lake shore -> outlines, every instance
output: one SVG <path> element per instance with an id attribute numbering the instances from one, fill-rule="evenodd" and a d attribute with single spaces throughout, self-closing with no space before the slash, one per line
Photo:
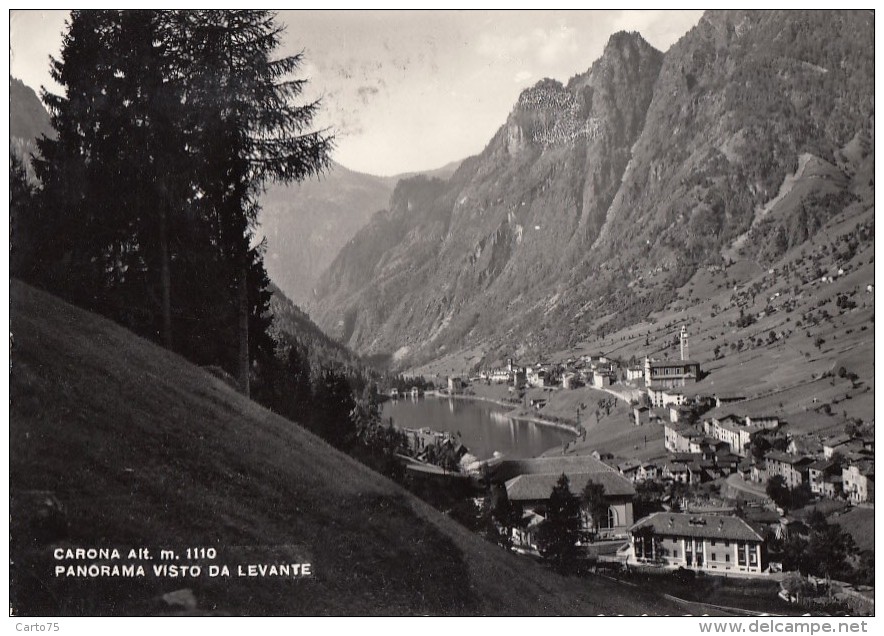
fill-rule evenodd
<path id="1" fill-rule="evenodd" d="M 512 409 L 505 414 L 511 419 L 533 423 L 540 426 L 544 426 L 556 428 L 572 433 L 575 437 L 580 435 L 582 432 L 572 425 L 560 422 L 553 421 L 539 417 L 525 414 L 520 412 L 518 407 L 511 402 L 502 401 L 490 397 L 465 394 L 450 394 L 437 391 L 426 391 L 425 396 L 443 398 L 462 399 L 487 402 Z"/>

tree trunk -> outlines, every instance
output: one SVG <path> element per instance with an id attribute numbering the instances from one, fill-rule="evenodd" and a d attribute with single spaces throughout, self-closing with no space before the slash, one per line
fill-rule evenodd
<path id="1" fill-rule="evenodd" d="M 160 250 L 161 282 L 161 311 L 162 315 L 161 338 L 163 346 L 172 350 L 171 300 L 171 283 L 170 260 L 168 240 L 168 222 L 166 205 L 162 204 L 160 208 L 159 246 Z"/>
<path id="2" fill-rule="evenodd" d="M 244 262 L 241 267 L 238 285 L 238 329 L 239 351 L 239 382 L 241 391 L 247 398 L 250 394 L 250 388 L 249 373 L 250 367 L 249 344 L 249 305 L 248 301 L 247 266 Z"/>

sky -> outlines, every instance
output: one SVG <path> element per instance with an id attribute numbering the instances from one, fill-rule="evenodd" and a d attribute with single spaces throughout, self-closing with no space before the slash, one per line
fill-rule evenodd
<path id="1" fill-rule="evenodd" d="M 279 11 L 278 19 L 286 28 L 280 54 L 303 52 L 304 60 L 298 76 L 309 80 L 304 99 L 321 99 L 322 108 L 315 124 L 335 134 L 334 160 L 354 170 L 383 176 L 433 169 L 480 152 L 506 119 L 521 91 L 547 76 L 563 82 L 588 69 L 601 54 L 611 34 L 622 30 L 637 31 L 656 48 L 665 51 L 699 21 L 702 11 Z M 67 11 L 13 11 L 10 18 L 10 73 L 36 90 L 41 86 L 58 91 L 48 74 L 50 55 L 59 55 Z"/>

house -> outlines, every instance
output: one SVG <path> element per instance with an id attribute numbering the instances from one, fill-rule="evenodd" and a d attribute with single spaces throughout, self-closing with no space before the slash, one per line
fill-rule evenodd
<path id="1" fill-rule="evenodd" d="M 627 368 L 626 373 L 626 379 L 630 382 L 634 382 L 643 380 L 645 376 L 645 372 L 643 368 L 639 366 L 633 366 Z"/>
<path id="2" fill-rule="evenodd" d="M 542 367 L 532 367 L 527 370 L 527 384 L 532 387 L 542 387 L 551 386 L 551 374 L 549 374 L 547 370 Z"/>
<path id="3" fill-rule="evenodd" d="M 700 374 L 700 363 L 691 360 L 661 361 L 653 361 L 646 356 L 645 361 L 645 386 L 658 385 L 668 388 L 682 387 L 697 382 Z"/>
<path id="4" fill-rule="evenodd" d="M 817 495 L 826 496 L 831 498 L 835 498 L 834 486 L 834 482 L 830 479 L 825 478 L 834 476 L 838 470 L 838 466 L 832 460 L 822 459 L 813 462 L 807 465 L 808 475 L 808 480 L 811 492 Z M 841 481 L 841 475 L 838 473 L 839 481 Z"/>
<path id="5" fill-rule="evenodd" d="M 638 467 L 636 474 L 636 481 L 651 481 L 656 479 L 660 474 L 660 469 L 655 463 L 645 462 Z"/>
<path id="6" fill-rule="evenodd" d="M 770 451 L 764 455 L 768 480 L 778 475 L 783 477 L 786 486 L 792 489 L 800 486 L 808 480 L 808 466 L 813 463 L 814 459 L 804 456 L 795 456 L 785 453 L 777 451 Z"/>
<path id="7" fill-rule="evenodd" d="M 835 452 L 842 452 L 844 449 L 853 439 L 850 435 L 843 434 L 841 435 L 833 436 L 823 441 L 823 454 L 826 459 L 830 459 Z"/>
<path id="8" fill-rule="evenodd" d="M 752 459 L 747 458 L 742 460 L 738 463 L 736 471 L 743 480 L 747 481 L 751 480 L 752 469 L 754 465 L 754 463 Z"/>
<path id="9" fill-rule="evenodd" d="M 683 392 L 673 388 L 662 385 L 648 385 L 648 395 L 652 406 L 658 408 L 664 408 L 670 405 L 683 405 L 687 400 Z"/>
<path id="10" fill-rule="evenodd" d="M 592 375 L 592 379 L 593 387 L 598 388 L 603 388 L 611 385 L 612 381 L 612 375 L 610 372 L 598 371 L 594 371 Z"/>
<path id="11" fill-rule="evenodd" d="M 664 465 L 661 471 L 661 476 L 666 480 L 670 480 L 677 483 L 690 484 L 699 483 L 699 475 L 695 475 L 691 470 L 688 465 L 681 463 L 675 463 L 671 462 Z"/>
<path id="12" fill-rule="evenodd" d="M 762 555 L 763 539 L 745 520 L 735 516 L 692 513 L 657 512 L 639 521 L 629 529 L 630 545 L 628 563 L 653 565 L 671 568 L 687 568 L 713 574 L 734 574 L 763 575 Z"/>
<path id="13" fill-rule="evenodd" d="M 729 409 L 720 409 L 716 408 L 705 415 L 703 421 L 703 427 L 707 434 L 717 439 L 728 443 L 733 453 L 745 457 L 748 453 L 748 447 L 754 434 L 763 430 L 776 430 L 781 423 L 778 416 L 769 414 L 752 414 L 744 412 L 736 413 Z"/>
<path id="14" fill-rule="evenodd" d="M 765 484 L 768 480 L 768 475 L 766 463 L 762 460 L 754 463 L 751 468 L 750 479 L 756 483 Z"/>
<path id="15" fill-rule="evenodd" d="M 691 408 L 683 404 L 670 403 L 668 408 L 669 414 L 669 418 L 671 422 L 686 422 L 691 420 L 693 413 Z"/>
<path id="16" fill-rule="evenodd" d="M 711 437 L 721 441 L 727 443 L 731 451 L 742 456 L 746 456 L 748 452 L 746 448 L 751 439 L 751 435 L 753 431 L 744 426 L 742 420 L 738 417 L 729 415 L 724 418 L 712 420 L 711 425 L 707 425 L 704 421 L 704 426 Z"/>
<path id="17" fill-rule="evenodd" d="M 780 419 L 778 415 L 767 413 L 747 413 L 745 416 L 745 425 L 747 428 L 759 430 L 776 430 L 780 424 Z"/>
<path id="18" fill-rule="evenodd" d="M 740 457 L 725 452 L 724 454 L 716 455 L 713 460 L 717 470 L 721 476 L 727 476 L 739 471 L 741 459 Z"/>
<path id="19" fill-rule="evenodd" d="M 391 388 L 389 394 L 391 399 L 398 399 L 399 395 L 399 392 L 397 388 Z"/>
<path id="20" fill-rule="evenodd" d="M 420 391 L 418 387 L 411 387 L 410 392 L 409 390 L 410 396 L 410 397 L 414 398 L 418 398 L 420 395 Z"/>
<path id="21" fill-rule="evenodd" d="M 690 444 L 693 439 L 703 438 L 705 434 L 693 427 L 670 422 L 664 424 L 664 445 L 667 450 L 674 453 L 679 452 L 690 452 Z"/>
<path id="22" fill-rule="evenodd" d="M 634 422 L 634 426 L 643 426 L 650 423 L 650 409 L 645 406 L 637 406 L 633 408 Z"/>
<path id="23" fill-rule="evenodd" d="M 504 383 L 508 383 L 512 377 L 512 373 L 506 368 L 494 368 L 489 375 L 490 381 L 499 384 Z"/>
<path id="24" fill-rule="evenodd" d="M 853 504 L 874 502 L 874 463 L 870 460 L 861 460 L 842 469 L 843 490 L 846 496 L 849 500 Z"/>
<path id="25" fill-rule="evenodd" d="M 457 394 L 462 392 L 464 384 L 461 378 L 455 376 L 453 377 L 449 377 L 447 381 L 447 386 L 449 394 Z"/>
<path id="26" fill-rule="evenodd" d="M 620 475 L 633 482 L 637 481 L 638 470 L 641 464 L 640 462 L 633 460 L 628 460 L 616 466 Z"/>
<path id="27" fill-rule="evenodd" d="M 742 401 L 746 399 L 746 397 L 741 395 L 733 394 L 716 394 L 712 397 L 714 397 L 715 403 L 717 408 L 720 408 L 724 405 Z"/>
<path id="28" fill-rule="evenodd" d="M 518 548 L 527 549 L 537 551 L 537 542 L 540 526 L 545 519 L 543 516 L 532 511 L 528 511 L 522 517 L 518 526 L 512 528 L 511 536 L 512 544 Z"/>
<path id="29" fill-rule="evenodd" d="M 547 473 L 529 473 L 521 474 L 506 481 L 505 485 L 509 501 L 520 503 L 525 511 L 544 516 L 551 492 L 563 473 L 569 478 L 571 492 L 579 497 L 589 483 L 600 484 L 604 490 L 604 500 L 608 507 L 607 516 L 602 522 L 600 528 L 592 528 L 592 522 L 587 518 L 583 520 L 583 531 L 593 530 L 603 538 L 624 537 L 633 522 L 633 500 L 635 496 L 635 490 L 632 484 L 607 466 L 598 462 L 594 462 L 604 468 L 587 472 L 565 471 Z M 584 465 L 588 468 L 594 468 L 589 464 Z M 592 459 L 584 455 L 583 459 Z"/>
<path id="30" fill-rule="evenodd" d="M 562 377 L 562 386 L 565 390 L 576 388 L 578 381 L 578 376 L 574 373 L 565 373 Z"/>
<path id="31" fill-rule="evenodd" d="M 410 447 L 414 449 L 415 453 L 419 453 L 431 446 L 441 446 L 452 438 L 452 434 L 448 432 L 438 432 L 425 427 L 420 429 L 404 428 L 398 429 L 405 435 Z"/>
<path id="32" fill-rule="evenodd" d="M 728 444 L 719 440 L 701 435 L 698 437 L 694 437 L 689 440 L 687 452 L 700 455 L 704 459 L 712 459 L 719 455 L 730 455 L 730 448 Z"/>

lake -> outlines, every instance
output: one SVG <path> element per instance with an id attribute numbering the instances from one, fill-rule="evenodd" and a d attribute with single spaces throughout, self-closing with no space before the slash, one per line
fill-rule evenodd
<path id="1" fill-rule="evenodd" d="M 496 450 L 509 458 L 521 458 L 534 457 L 552 448 L 561 448 L 564 443 L 574 439 L 574 435 L 565 430 L 506 417 L 507 408 L 484 401 L 429 396 L 415 399 L 407 398 L 385 402 L 382 406 L 381 414 L 385 421 L 392 417 L 396 426 L 408 428 L 429 428 L 436 431 L 460 432 L 462 442 L 472 454 L 481 459 L 490 458 Z"/>

